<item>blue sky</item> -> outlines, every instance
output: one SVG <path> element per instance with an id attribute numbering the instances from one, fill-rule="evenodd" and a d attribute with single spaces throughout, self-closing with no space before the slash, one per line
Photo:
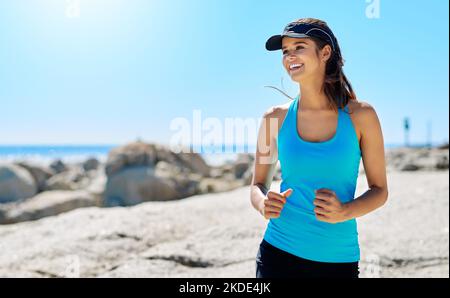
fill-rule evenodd
<path id="1" fill-rule="evenodd" d="M 131 141 L 137 138 L 166 143 L 173 134 L 169 127 L 171 120 L 177 117 L 192 119 L 193 110 L 200 109 L 203 117 L 259 118 L 271 106 L 286 102 L 286 98 L 264 85 L 280 86 L 282 78 L 285 90 L 292 95 L 297 95 L 297 87 L 282 70 L 280 52 L 267 52 L 263 47 L 267 37 L 281 32 L 287 22 L 302 17 L 314 17 L 326 20 L 338 39 L 346 62 L 344 69 L 360 100 L 368 102 L 375 108 L 381 121 L 386 144 L 403 143 L 403 117 L 409 117 L 411 125 L 410 139 L 411 143 L 424 143 L 427 136 L 427 123 L 432 122 L 432 142 L 439 143 L 449 139 L 448 105 L 449 101 L 448 72 L 448 0 L 400 1 L 380 0 L 380 18 L 368 18 L 366 14 L 367 0 L 277 0 L 79 0 L 79 14 L 72 10 L 75 0 L 0 0 L 0 144 L 117 144 Z"/>

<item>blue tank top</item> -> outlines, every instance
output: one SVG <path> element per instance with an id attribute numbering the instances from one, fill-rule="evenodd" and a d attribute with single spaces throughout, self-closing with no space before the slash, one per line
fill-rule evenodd
<path id="1" fill-rule="evenodd" d="M 313 202 L 315 198 L 314 191 L 320 188 L 327 188 L 333 190 L 342 203 L 353 200 L 355 192 L 361 155 L 358 139 L 351 119 L 348 113 L 348 104 L 343 112 L 339 107 L 338 112 L 337 128 L 333 137 L 323 142 L 310 142 L 301 138 L 297 131 L 297 114 L 299 102 L 299 95 L 291 103 L 282 125 L 279 131 L 277 140 L 278 154 L 281 170 L 281 178 L 280 193 L 292 187 L 293 193 L 286 199 L 286 203 L 279 217 L 270 219 L 264 234 L 264 239 L 275 247 L 302 258 L 315 261 L 336 263 L 341 262 L 355 262 L 360 260 L 360 253 L 358 239 L 357 224 L 355 219 L 333 224 L 320 221 L 315 216 Z"/>

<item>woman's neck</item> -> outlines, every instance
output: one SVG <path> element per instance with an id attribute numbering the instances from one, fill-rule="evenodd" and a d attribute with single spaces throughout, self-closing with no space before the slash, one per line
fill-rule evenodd
<path id="1" fill-rule="evenodd" d="M 330 110 L 330 105 L 327 97 L 323 90 L 322 85 L 323 87 L 323 81 L 317 80 L 312 81 L 307 84 L 304 83 L 300 84 L 301 108 L 303 110 L 313 110 L 317 111 L 322 110 Z"/>

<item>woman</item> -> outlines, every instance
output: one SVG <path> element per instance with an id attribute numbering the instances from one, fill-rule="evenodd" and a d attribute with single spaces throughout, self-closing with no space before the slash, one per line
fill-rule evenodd
<path id="1" fill-rule="evenodd" d="M 382 130 L 376 112 L 371 105 L 357 100 L 350 83 L 342 72 L 343 62 L 338 42 L 325 22 L 317 19 L 306 18 L 289 23 L 282 34 L 273 36 L 266 42 L 266 49 L 270 51 L 282 49 L 283 65 L 293 81 L 299 83 L 300 95 L 286 104 L 273 107 L 265 113 L 259 132 L 251 194 L 252 205 L 269 221 L 256 257 L 256 276 L 261 278 L 272 277 L 358 277 L 360 255 L 356 219 L 382 206 L 388 197 Z M 358 198 L 354 197 L 361 156 L 370 189 Z M 279 192 L 269 190 L 278 159 L 280 161 L 282 181 Z"/>

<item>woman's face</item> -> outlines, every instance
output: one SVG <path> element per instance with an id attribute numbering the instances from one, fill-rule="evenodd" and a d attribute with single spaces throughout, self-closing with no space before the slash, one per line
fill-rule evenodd
<path id="1" fill-rule="evenodd" d="M 283 65 L 288 73 L 294 81 L 299 82 L 299 83 L 307 77 L 321 75 L 323 76 L 322 72 L 324 72 L 325 66 L 324 62 L 322 62 L 320 58 L 321 54 L 317 55 L 316 45 L 314 41 L 308 38 L 296 38 L 284 37 L 282 41 Z"/>

